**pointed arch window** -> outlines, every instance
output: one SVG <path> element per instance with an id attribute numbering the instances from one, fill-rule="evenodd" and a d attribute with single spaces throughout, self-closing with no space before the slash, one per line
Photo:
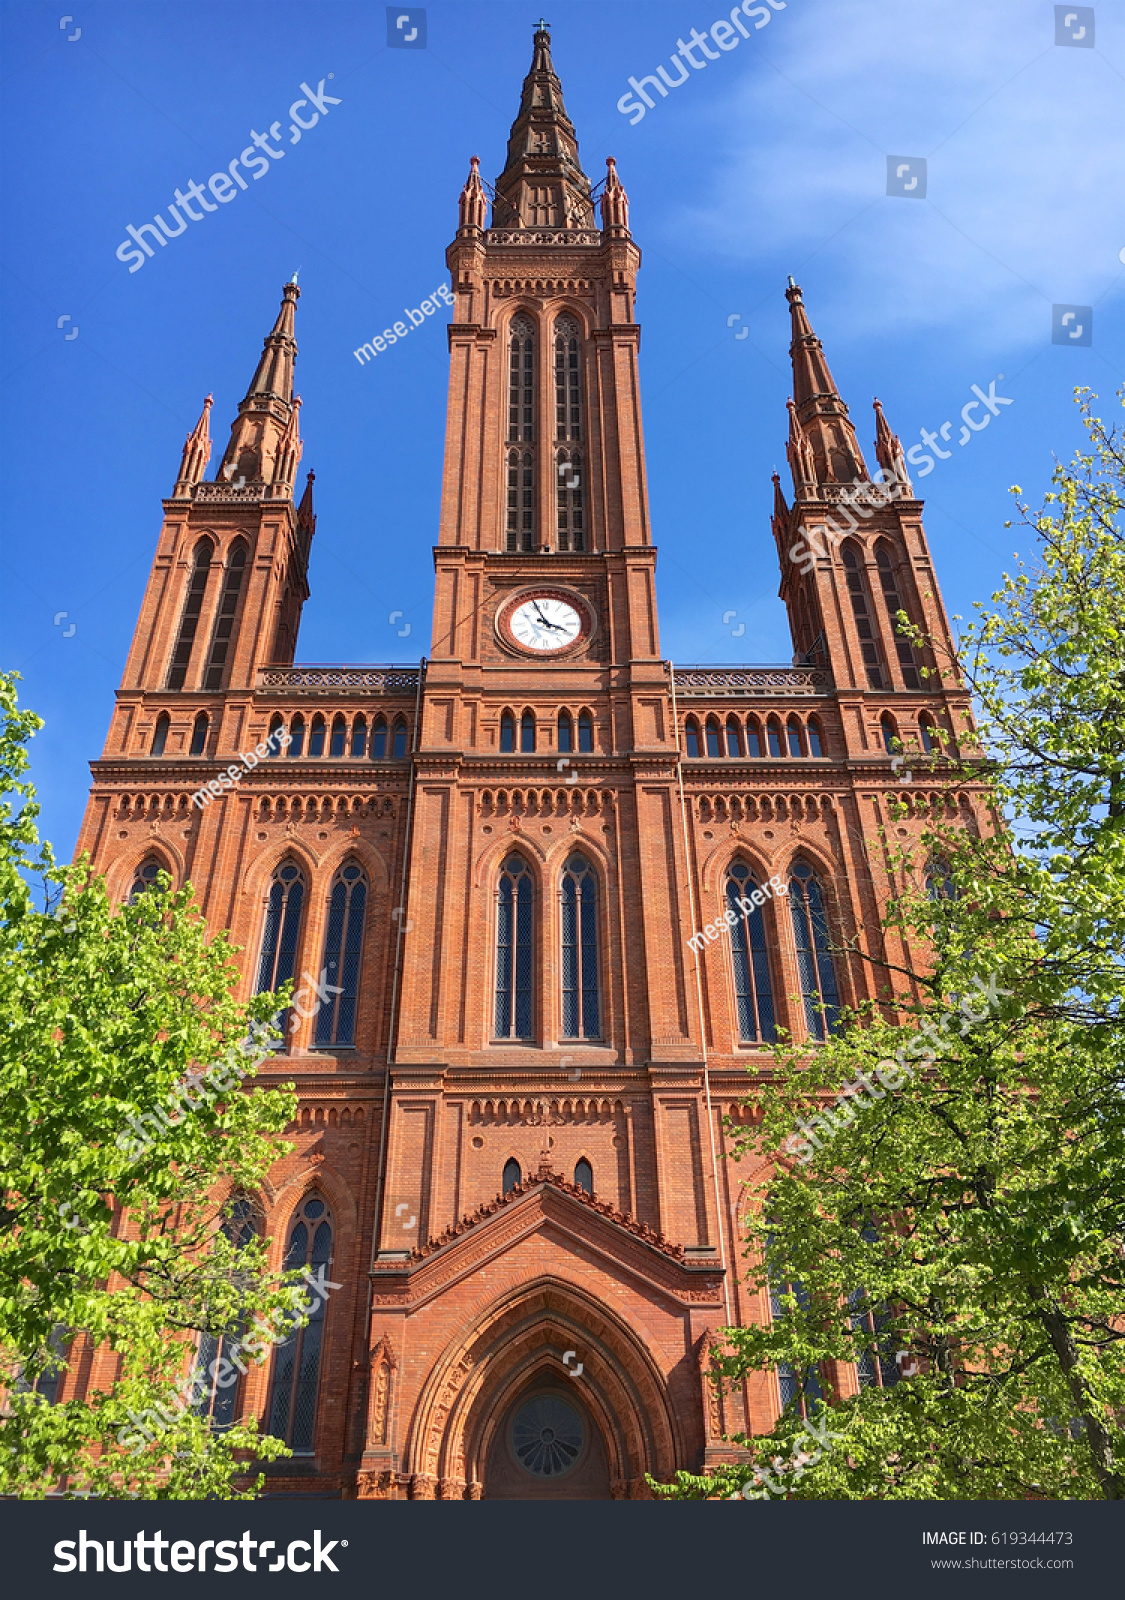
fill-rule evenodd
<path id="1" fill-rule="evenodd" d="M 58 1392 L 67 1364 L 68 1331 L 66 1325 L 60 1322 L 53 1325 L 47 1339 L 47 1360 L 34 1378 L 29 1378 L 22 1367 L 17 1367 L 14 1376 L 13 1389 L 16 1394 L 36 1393 L 46 1405 L 56 1405 Z"/>
<path id="2" fill-rule="evenodd" d="M 237 1414 L 237 1402 L 241 1388 L 238 1365 L 232 1366 L 232 1349 L 240 1355 L 240 1335 L 245 1329 L 240 1324 L 220 1334 L 204 1332 L 200 1337 L 195 1364 L 197 1402 L 194 1407 L 196 1414 L 208 1419 L 215 1430 L 231 1427 Z M 243 1194 L 230 1200 L 220 1229 L 236 1251 L 244 1250 L 258 1231 L 258 1213 L 253 1201 Z M 218 1374 L 222 1366 L 232 1370 L 230 1381 L 220 1385 Z"/>
<path id="3" fill-rule="evenodd" d="M 886 1389 L 897 1385 L 901 1375 L 897 1364 L 894 1334 L 886 1332 L 893 1319 L 885 1305 L 872 1305 L 865 1289 L 859 1288 L 849 1294 L 850 1325 L 854 1333 L 869 1336 L 870 1343 L 860 1350 L 856 1363 L 859 1388 L 877 1387 Z M 869 1221 L 862 1230 L 862 1239 L 870 1245 L 879 1241 L 875 1225 Z"/>
<path id="4" fill-rule="evenodd" d="M 800 861 L 793 863 L 789 884 L 789 896 L 796 946 L 799 976 L 809 1038 L 821 1041 L 834 1030 L 839 1010 L 838 988 L 830 948 L 829 932 L 822 887 L 806 863 Z"/>
<path id="5" fill-rule="evenodd" d="M 880 690 L 886 686 L 880 654 L 874 630 L 865 577 L 853 544 L 844 544 L 842 552 L 846 582 L 869 687 Z"/>
<path id="6" fill-rule="evenodd" d="M 578 721 L 578 753 L 592 753 L 594 748 L 593 739 L 593 722 L 591 714 L 588 710 L 583 709 L 579 714 Z"/>
<path id="7" fill-rule="evenodd" d="M 158 757 L 164 755 L 170 723 L 170 718 L 167 712 L 161 712 L 157 719 L 153 735 L 150 751 L 151 756 Z"/>
<path id="8" fill-rule="evenodd" d="M 726 748 L 728 757 L 741 757 L 742 752 L 739 723 L 734 717 L 729 717 L 726 724 Z"/>
<path id="9" fill-rule="evenodd" d="M 146 891 L 155 886 L 160 872 L 166 870 L 163 863 L 155 857 L 147 857 L 136 872 L 130 889 L 129 898 L 129 903 L 135 903 Z"/>
<path id="10" fill-rule="evenodd" d="M 757 718 L 751 716 L 747 719 L 746 730 L 746 749 L 747 755 L 756 758 L 761 756 L 762 752 L 760 733 L 760 725 Z"/>
<path id="11" fill-rule="evenodd" d="M 193 566 L 166 686 L 171 690 L 183 689 L 209 576 L 214 547 L 208 538 L 197 541 L 193 554 Z"/>
<path id="12" fill-rule="evenodd" d="M 555 323 L 555 371 L 556 437 L 560 440 L 581 440 L 582 434 L 581 384 L 579 328 L 572 317 L 561 317 Z"/>
<path id="13" fill-rule="evenodd" d="M 190 756 L 198 756 L 205 753 L 209 721 L 207 713 L 200 711 L 194 720 L 189 752 Z"/>
<path id="14" fill-rule="evenodd" d="M 507 477 L 507 508 L 506 549 L 510 552 L 524 551 L 531 552 L 535 547 L 535 501 L 534 460 L 531 452 L 511 450 L 508 454 Z"/>
<path id="15" fill-rule="evenodd" d="M 498 883 L 495 1006 L 495 1037 L 531 1040 L 533 1025 L 533 1007 L 532 1003 L 534 882 L 529 866 L 522 856 L 513 853 L 503 862 Z"/>
<path id="16" fill-rule="evenodd" d="M 509 335 L 509 403 L 508 438 L 512 441 L 532 441 L 534 437 L 535 387 L 535 328 L 530 318 L 522 314 L 513 318 Z"/>
<path id="17" fill-rule="evenodd" d="M 576 1164 L 574 1171 L 574 1184 L 578 1188 L 593 1196 L 593 1177 L 591 1163 L 583 1157 Z"/>
<path id="18" fill-rule="evenodd" d="M 731 928 L 731 947 L 740 1041 L 744 1043 L 772 1043 L 776 1037 L 775 1015 L 762 904 L 764 898 L 747 865 L 737 860 L 729 868 L 726 887 L 727 908 L 736 920 Z"/>
<path id="19" fill-rule="evenodd" d="M 322 757 L 324 753 L 326 726 L 324 717 L 319 713 L 313 716 L 310 728 L 310 732 L 308 753 L 309 757 Z"/>
<path id="20" fill-rule="evenodd" d="M 305 895 L 305 882 L 300 869 L 288 859 L 276 869 L 272 879 L 267 901 L 256 989 L 256 993 L 271 992 L 292 979 L 295 969 Z M 288 1012 L 281 1012 L 275 1020 L 275 1030 L 283 1036 L 288 1027 Z"/>
<path id="21" fill-rule="evenodd" d="M 722 755 L 718 722 L 712 717 L 707 719 L 705 730 L 707 756 L 713 758 L 718 758 Z"/>
<path id="22" fill-rule="evenodd" d="M 557 726 L 558 750 L 563 753 L 570 753 L 573 748 L 573 727 L 570 715 L 566 710 L 559 712 Z"/>
<path id="23" fill-rule="evenodd" d="M 776 718 L 770 717 L 767 726 L 767 732 L 768 750 L 771 757 L 781 757 L 782 753 L 780 725 Z"/>
<path id="24" fill-rule="evenodd" d="M 821 726 L 818 720 L 814 717 L 809 719 L 807 726 L 809 753 L 812 757 L 819 758 L 823 756 L 823 744 Z"/>
<path id="25" fill-rule="evenodd" d="M 698 725 L 694 718 L 688 718 L 685 727 L 685 742 L 687 757 L 694 759 L 699 758 L 701 753 Z"/>
<path id="26" fill-rule="evenodd" d="M 779 1362 L 777 1368 L 782 1412 L 795 1409 L 803 1417 L 807 1416 L 809 1402 L 824 1399 L 817 1368 L 814 1364 L 799 1374 L 789 1363 Z M 799 1280 L 785 1282 L 770 1274 L 770 1297 L 771 1319 L 775 1325 L 792 1314 L 789 1297 L 795 1302 L 798 1316 L 808 1316 L 811 1306 L 811 1296 Z M 767 1257 L 773 1252 L 773 1237 L 767 1241 Z"/>
<path id="27" fill-rule="evenodd" d="M 919 730 L 923 752 L 927 754 L 934 754 L 938 747 L 935 735 L 935 728 L 931 718 L 924 713 L 919 716 Z"/>
<path id="28" fill-rule="evenodd" d="M 582 855 L 572 855 L 563 868 L 561 887 L 562 981 L 562 1036 L 566 1038 L 601 1038 L 599 991 L 597 879 L 589 862 Z"/>
<path id="29" fill-rule="evenodd" d="M 502 1177 L 502 1194 L 508 1194 L 522 1183 L 522 1170 L 518 1161 L 514 1158 L 509 1158 L 504 1167 Z"/>
<path id="30" fill-rule="evenodd" d="M 898 631 L 897 613 L 908 611 L 900 598 L 898 584 L 890 551 L 885 543 L 880 542 L 876 548 L 876 559 L 884 600 L 895 641 L 896 650 L 904 685 L 907 689 L 917 689 L 921 687 L 916 655 L 910 640 Z"/>
<path id="31" fill-rule="evenodd" d="M 372 727 L 370 755 L 372 760 L 380 760 L 385 759 L 387 739 L 387 726 L 386 719 L 380 714 L 375 720 Z"/>
<path id="32" fill-rule="evenodd" d="M 316 1015 L 315 1042 L 318 1047 L 354 1046 L 357 999 L 367 897 L 367 885 L 362 870 L 350 860 L 338 872 L 331 888 L 323 965 L 325 976 L 325 988 L 339 990 L 321 1003 Z"/>
<path id="33" fill-rule="evenodd" d="M 367 726 L 366 717 L 360 713 L 354 720 L 351 733 L 350 754 L 352 758 L 363 758 L 366 748 Z"/>
<path id="34" fill-rule="evenodd" d="M 520 749 L 522 753 L 534 752 L 536 747 L 536 723 L 534 713 L 530 710 L 525 710 L 521 716 L 520 735 Z"/>
<path id="35" fill-rule="evenodd" d="M 244 579 L 248 546 L 239 539 L 231 547 L 204 685 L 205 690 L 216 690 L 222 688 L 225 665 Z"/>
<path id="36" fill-rule="evenodd" d="M 505 710 L 501 715 L 500 722 L 500 753 L 513 753 L 515 749 L 515 721 L 510 711 Z"/>
<path id="37" fill-rule="evenodd" d="M 881 718 L 880 725 L 882 740 L 887 753 L 892 754 L 901 747 L 896 726 L 894 720 L 889 713 L 884 713 Z"/>
<path id="38" fill-rule="evenodd" d="M 294 758 L 301 756 L 304 748 L 305 724 L 303 716 L 299 713 L 293 717 L 290 726 L 290 742 L 287 748 L 287 754 Z"/>
<path id="39" fill-rule="evenodd" d="M 557 533 L 558 549 L 563 552 L 583 552 L 585 545 L 583 483 L 581 453 L 576 450 L 559 450 L 556 460 L 557 494 Z"/>
<path id="40" fill-rule="evenodd" d="M 407 726 L 405 720 L 399 716 L 394 723 L 392 738 L 392 755 L 394 759 L 404 759 L 407 754 Z"/>
<path id="41" fill-rule="evenodd" d="M 928 898 L 933 901 L 955 899 L 959 896 L 947 863 L 935 857 L 927 865 L 925 877 L 925 885 Z"/>
<path id="42" fill-rule="evenodd" d="M 282 737 L 285 730 L 284 720 L 278 712 L 271 717 L 267 742 L 268 759 L 272 759 L 280 756 L 284 741 Z"/>
<path id="43" fill-rule="evenodd" d="M 306 1326 L 297 1330 L 276 1350 L 269 1408 L 269 1434 L 284 1440 L 297 1455 L 311 1455 L 314 1448 L 320 1361 L 323 1338 L 326 1300 L 310 1294 L 305 1299 L 317 1301 Z M 311 1269 L 315 1277 L 323 1266 L 328 1277 L 333 1255 L 333 1219 L 324 1199 L 314 1190 L 303 1201 L 291 1230 L 284 1265 L 287 1270 Z"/>
<path id="44" fill-rule="evenodd" d="M 801 726 L 797 717 L 792 716 L 788 719 L 786 728 L 789 757 L 801 758 L 805 755 L 801 735 Z"/>
<path id="45" fill-rule="evenodd" d="M 341 714 L 337 714 L 333 720 L 331 734 L 329 750 L 330 758 L 339 758 L 345 756 L 347 741 L 347 727 L 345 717 Z"/>

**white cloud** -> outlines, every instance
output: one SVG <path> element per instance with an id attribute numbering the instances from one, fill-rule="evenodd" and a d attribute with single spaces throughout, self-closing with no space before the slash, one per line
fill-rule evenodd
<path id="1" fill-rule="evenodd" d="M 818 316 L 831 319 L 837 335 L 936 328 L 990 348 L 1042 344 L 1051 301 L 1096 303 L 1123 271 L 1117 254 L 1125 242 L 1118 197 L 1125 156 L 1125 83 L 1115 64 L 1125 60 L 1125 29 L 1100 8 L 1096 51 L 1054 46 L 1053 6 L 1016 0 L 946 0 L 940 5 L 912 0 L 791 0 L 732 89 L 724 89 L 720 68 L 691 113 L 710 123 L 716 152 L 697 192 L 668 218 L 669 231 L 710 257 L 816 274 Z M 927 200 L 893 199 L 885 195 L 887 154 L 928 158 Z"/>

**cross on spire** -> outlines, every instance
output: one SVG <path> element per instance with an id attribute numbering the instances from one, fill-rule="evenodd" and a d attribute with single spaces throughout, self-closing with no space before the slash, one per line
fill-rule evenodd
<path id="1" fill-rule="evenodd" d="M 550 29 L 551 24 L 541 17 L 537 24 L 537 31 L 546 31 Z"/>

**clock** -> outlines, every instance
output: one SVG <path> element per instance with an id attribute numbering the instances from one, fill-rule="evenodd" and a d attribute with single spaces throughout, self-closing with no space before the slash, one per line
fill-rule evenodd
<path id="1" fill-rule="evenodd" d="M 524 653 L 539 657 L 550 656 L 568 650 L 590 634 L 591 628 L 589 613 L 578 597 L 566 591 L 545 588 L 521 592 L 509 602 L 498 619 L 498 631 L 505 642 Z"/>

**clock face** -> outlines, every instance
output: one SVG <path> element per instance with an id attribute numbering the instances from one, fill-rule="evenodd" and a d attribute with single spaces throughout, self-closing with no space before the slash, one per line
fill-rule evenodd
<path id="1" fill-rule="evenodd" d="M 569 647 L 577 641 L 583 630 L 583 617 L 575 607 L 559 596 L 550 594 L 541 594 L 524 599 L 511 612 L 505 622 L 513 641 L 524 649 L 539 654 L 549 654 Z"/>

